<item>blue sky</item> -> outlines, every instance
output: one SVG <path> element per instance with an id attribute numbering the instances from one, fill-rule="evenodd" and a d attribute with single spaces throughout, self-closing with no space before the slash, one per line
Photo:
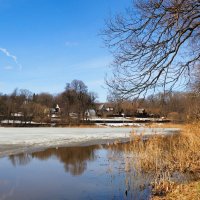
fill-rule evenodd
<path id="1" fill-rule="evenodd" d="M 103 88 L 105 73 L 109 73 L 109 65 L 112 60 L 112 56 L 107 49 L 103 47 L 103 42 L 101 38 L 98 34 L 100 30 L 104 28 L 104 20 L 117 12 L 123 12 L 125 8 L 130 5 L 131 0 L 0 0 L 0 25 L 1 29 L 0 36 L 0 93 L 11 93 L 15 88 L 26 89 L 36 93 L 45 92 L 56 94 L 63 91 L 66 83 L 70 82 L 74 79 L 78 79 L 84 81 L 90 91 L 98 92 L 99 101 L 106 101 L 107 91 Z"/>

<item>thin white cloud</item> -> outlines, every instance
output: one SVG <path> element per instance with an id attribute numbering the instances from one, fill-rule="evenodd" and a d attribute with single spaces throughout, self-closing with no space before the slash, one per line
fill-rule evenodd
<path id="1" fill-rule="evenodd" d="M 13 66 L 7 65 L 9 66 L 5 66 L 4 69 L 7 70 L 12 70 L 13 68 Z"/>
<path id="2" fill-rule="evenodd" d="M 80 44 L 78 42 L 66 41 L 65 44 L 65 46 L 69 47 L 78 46 Z"/>
<path id="3" fill-rule="evenodd" d="M 89 69 L 108 68 L 110 65 L 112 61 L 112 58 L 107 56 L 103 57 L 102 57 L 89 60 L 80 62 L 81 63 L 77 63 L 71 66 L 72 67 L 76 69 Z"/>
<path id="4" fill-rule="evenodd" d="M 6 56 L 11 58 L 16 64 L 19 68 L 21 70 L 22 69 L 22 65 L 18 62 L 18 60 L 16 56 L 11 54 L 7 49 L 3 48 L 0 47 L 0 51 L 6 55 Z"/>

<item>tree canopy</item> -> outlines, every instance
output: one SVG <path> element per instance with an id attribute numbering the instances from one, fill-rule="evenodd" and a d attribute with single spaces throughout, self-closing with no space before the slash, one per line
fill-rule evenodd
<path id="1" fill-rule="evenodd" d="M 130 97 L 136 95 L 146 94 L 147 91 L 155 91 L 156 89 L 171 90 L 176 84 L 188 84 L 190 81 L 190 76 L 191 72 L 198 68 L 200 59 L 200 0 L 135 0 L 130 7 L 124 14 L 119 14 L 113 17 L 106 22 L 106 27 L 102 34 L 106 45 L 114 55 L 113 70 L 112 76 L 107 78 L 107 84 L 112 92 L 117 96 L 126 97 Z"/>

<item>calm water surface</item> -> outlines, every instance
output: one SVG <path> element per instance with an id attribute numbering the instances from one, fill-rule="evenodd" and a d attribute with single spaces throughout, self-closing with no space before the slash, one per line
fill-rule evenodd
<path id="1" fill-rule="evenodd" d="M 43 151 L 30 154 L 20 154 L 2 158 L 0 160 L 0 200 L 9 199 L 22 200 L 24 199 L 51 200 L 80 199 L 138 199 L 149 199 L 150 193 L 150 187 L 141 187 L 141 181 L 146 184 L 148 184 L 146 179 L 138 178 L 133 179 L 126 165 L 125 159 L 126 155 L 118 148 L 110 148 L 99 146 L 90 146 L 88 147 L 81 147 L 53 148 Z"/>

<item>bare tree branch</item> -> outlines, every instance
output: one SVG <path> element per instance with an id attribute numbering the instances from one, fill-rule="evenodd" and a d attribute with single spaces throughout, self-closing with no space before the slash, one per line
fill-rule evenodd
<path id="1" fill-rule="evenodd" d="M 199 64 L 200 59 L 199 55 L 200 51 L 200 0 L 141 0 L 134 2 L 132 7 L 123 15 L 118 15 L 107 22 L 106 27 L 102 34 L 106 45 L 112 52 L 114 56 L 113 69 L 113 75 L 106 82 L 112 92 L 121 97 L 128 97 L 140 95 L 144 95 L 148 91 L 164 88 L 164 90 L 173 88 L 178 83 L 180 79 L 185 79 L 185 83 L 188 83 L 190 76 L 186 78 L 185 75 L 189 75 L 195 66 Z"/>

